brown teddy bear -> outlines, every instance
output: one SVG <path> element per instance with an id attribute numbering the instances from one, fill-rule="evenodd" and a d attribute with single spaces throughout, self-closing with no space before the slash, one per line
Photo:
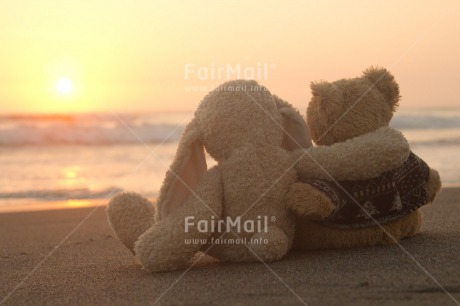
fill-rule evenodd
<path id="1" fill-rule="evenodd" d="M 287 206 L 301 217 L 297 217 L 296 234 L 293 247 L 300 249 L 316 249 L 366 246 L 391 243 L 418 233 L 421 227 L 422 217 L 420 207 L 433 201 L 442 184 L 437 171 L 429 168 L 427 164 L 411 152 L 403 163 L 386 170 L 378 176 L 371 178 L 352 177 L 348 180 L 335 179 L 331 176 L 326 179 L 317 179 L 301 178 L 301 182 L 293 184 L 287 196 Z M 307 122 L 313 141 L 320 147 L 363 138 L 372 139 L 375 131 L 388 126 L 400 98 L 398 85 L 391 74 L 386 69 L 370 67 L 359 78 L 343 79 L 331 83 L 323 81 L 311 84 L 312 97 L 307 110 Z M 319 203 L 332 207 L 329 215 L 312 217 L 312 208 Z M 394 144 L 388 141 L 387 148 L 380 153 L 387 158 Z M 373 164 L 366 160 L 362 161 L 366 164 Z M 354 155 L 349 155 L 350 160 L 354 159 Z"/>

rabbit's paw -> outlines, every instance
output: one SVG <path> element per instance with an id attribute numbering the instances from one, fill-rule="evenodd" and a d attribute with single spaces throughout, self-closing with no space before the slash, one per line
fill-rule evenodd
<path id="1" fill-rule="evenodd" d="M 151 202 L 145 198 L 135 193 L 129 192 L 131 193 L 121 193 L 112 198 L 106 209 L 108 220 L 116 236 L 133 254 L 134 244 L 141 234 L 142 234 L 154 224 L 154 208 Z"/>

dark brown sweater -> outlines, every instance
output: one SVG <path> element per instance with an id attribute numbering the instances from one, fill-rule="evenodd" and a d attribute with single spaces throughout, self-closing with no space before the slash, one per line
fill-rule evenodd
<path id="1" fill-rule="evenodd" d="M 336 207 L 335 211 L 327 218 L 320 223 L 337 228 L 360 228 L 372 226 L 376 226 L 377 223 L 384 224 L 388 222 L 405 216 L 428 203 L 428 197 L 425 186 L 429 176 L 429 168 L 427 164 L 412 152 L 411 152 L 406 162 L 395 170 L 387 172 L 376 178 L 367 180 L 357 181 L 341 181 L 337 183 L 324 180 L 306 180 L 303 182 L 309 184 L 326 194 L 332 201 Z"/>

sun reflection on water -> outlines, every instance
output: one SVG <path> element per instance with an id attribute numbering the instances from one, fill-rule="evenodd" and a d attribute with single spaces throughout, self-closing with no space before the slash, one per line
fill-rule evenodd
<path id="1" fill-rule="evenodd" d="M 82 200 L 75 200 L 71 199 L 73 200 L 67 200 L 66 202 L 66 206 L 70 208 L 76 208 L 83 207 L 96 206 L 98 205 L 98 201 Z"/>
<path id="2" fill-rule="evenodd" d="M 83 175 L 82 176 L 82 171 L 81 167 L 77 165 L 72 165 L 74 166 L 70 166 L 62 168 L 59 181 L 58 184 L 60 187 L 73 188 L 77 189 L 78 188 L 84 187 L 86 185 L 86 181 Z"/>

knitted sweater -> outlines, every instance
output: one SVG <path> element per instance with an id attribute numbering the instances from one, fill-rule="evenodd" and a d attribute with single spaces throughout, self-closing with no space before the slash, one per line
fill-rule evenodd
<path id="1" fill-rule="evenodd" d="M 330 198 L 336 207 L 333 213 L 320 223 L 328 226 L 338 228 L 360 228 L 378 225 L 377 223 L 384 224 L 388 222 L 405 216 L 428 203 L 428 196 L 425 187 L 429 174 L 429 168 L 427 164 L 412 152 L 411 152 L 406 162 L 396 169 L 384 173 L 380 176 L 373 179 L 358 181 L 341 181 L 337 183 L 324 180 L 306 180 L 303 182 L 309 184 L 326 194 Z"/>

